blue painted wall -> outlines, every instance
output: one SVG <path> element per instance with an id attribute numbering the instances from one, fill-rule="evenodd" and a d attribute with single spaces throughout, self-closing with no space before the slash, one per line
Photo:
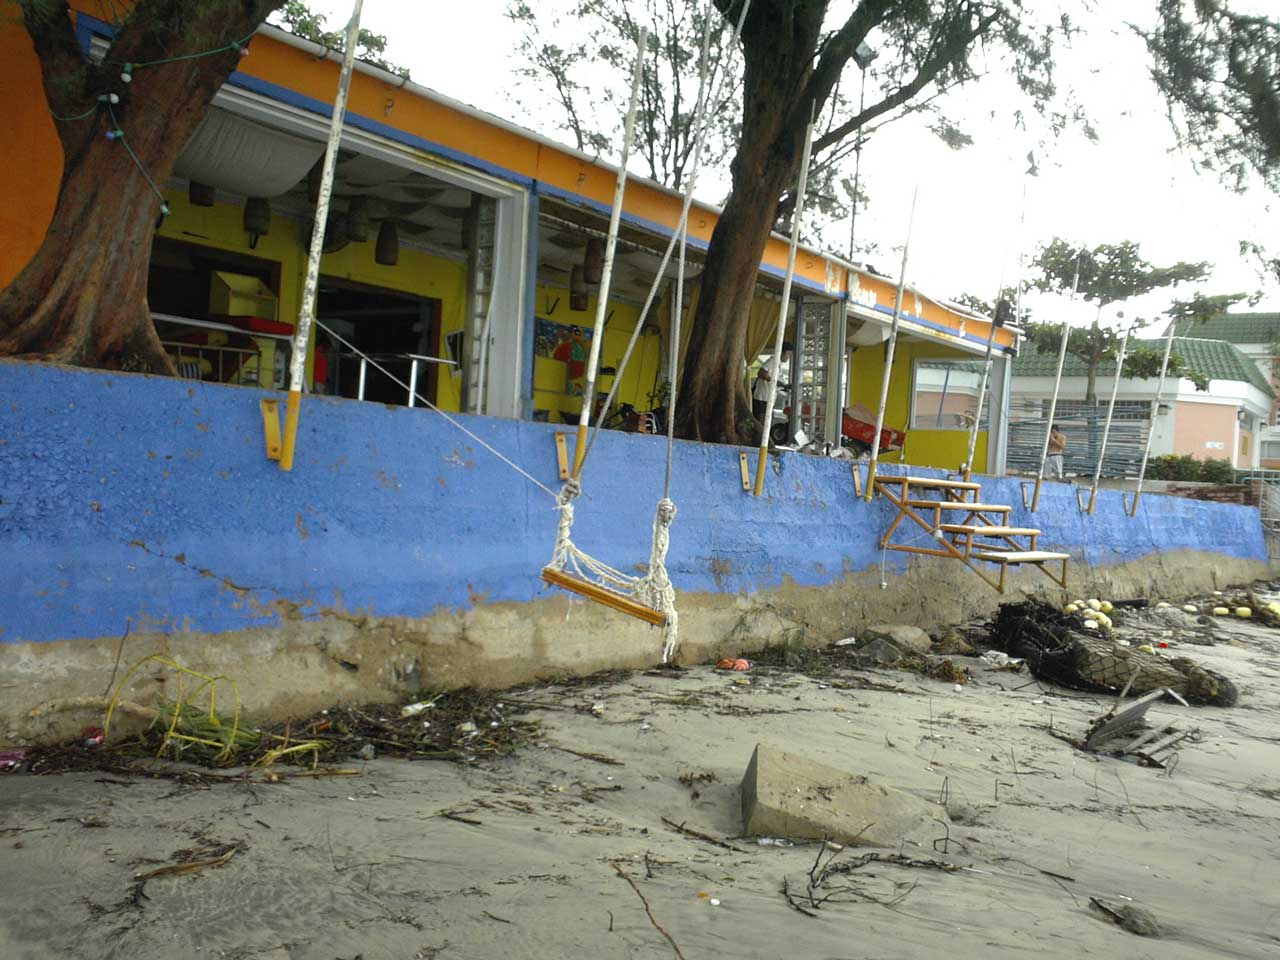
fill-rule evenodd
<path id="1" fill-rule="evenodd" d="M 434 413 L 317 397 L 304 401 L 297 466 L 287 475 L 265 458 L 259 402 L 265 391 L 0 361 L 0 643 L 120 634 L 126 626 L 219 631 L 276 623 L 280 599 L 318 617 L 325 608 L 416 617 L 484 602 L 529 600 L 546 593 L 537 573 L 551 551 L 556 522 L 553 500 Z M 848 464 L 792 454 L 771 461 L 766 498 L 754 499 L 741 491 L 737 448 L 680 443 L 676 451 L 673 496 L 679 507 L 668 565 L 678 591 L 733 592 L 779 584 L 785 578 L 820 586 L 881 563 L 877 540 L 893 515 L 888 504 L 855 499 Z M 1022 509 L 1017 480 L 984 480 L 983 500 L 1017 504 L 1011 522 L 1044 528 L 1043 547 L 1064 549 L 1095 566 L 1132 561 L 1162 550 L 1187 548 L 1247 559 L 1267 558 L 1258 513 L 1248 508 L 1151 495 L 1136 520 L 1124 515 L 1121 494 L 1103 491 L 1095 517 L 1081 517 L 1071 488 L 1048 484 L 1035 520 Z M 574 533 L 580 546 L 607 562 L 628 570 L 648 557 L 654 506 L 661 493 L 664 442 L 652 436 L 603 435 L 586 468 Z M 471 417 L 465 424 L 554 490 L 559 484 L 550 425 Z M 906 557 L 890 553 L 888 571 L 899 570 Z"/>

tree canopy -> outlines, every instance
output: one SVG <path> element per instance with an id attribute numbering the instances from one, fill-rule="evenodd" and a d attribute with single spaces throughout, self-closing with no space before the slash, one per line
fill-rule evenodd
<path id="1" fill-rule="evenodd" d="M 334 31 L 326 29 L 327 17 L 314 12 L 304 0 L 286 0 L 274 15 L 281 25 L 296 35 L 320 44 L 336 51 L 344 50 L 346 42 L 344 29 Z M 408 68 L 394 64 L 385 58 L 387 36 L 360 27 L 356 58 L 361 61 L 406 78 L 410 75 Z"/>

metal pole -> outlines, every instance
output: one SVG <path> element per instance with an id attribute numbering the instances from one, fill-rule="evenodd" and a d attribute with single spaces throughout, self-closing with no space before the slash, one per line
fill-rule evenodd
<path id="1" fill-rule="evenodd" d="M 849 258 L 852 263 L 854 259 L 856 250 L 856 218 L 858 210 L 860 179 L 860 162 L 864 141 L 862 131 L 859 127 L 855 144 L 855 174 L 851 216 Z M 859 116 L 863 115 L 865 108 L 866 68 L 863 66 L 861 74 L 861 85 L 859 109 Z"/>
<path id="2" fill-rule="evenodd" d="M 363 355 L 360 359 L 357 392 L 357 399 L 363 401 L 365 394 L 367 367 L 367 360 Z"/>
<path id="3" fill-rule="evenodd" d="M 995 317 L 992 317 L 991 323 L 985 351 L 983 374 L 980 381 L 980 387 L 977 397 L 977 405 L 973 423 L 970 429 L 966 459 L 961 469 L 962 478 L 966 483 L 970 480 L 972 473 L 972 466 L 976 448 L 977 436 L 979 429 L 982 409 L 992 366 L 992 354 L 997 326 Z M 997 299 L 995 313 L 999 313 L 999 299 Z"/>
<path id="4" fill-rule="evenodd" d="M 943 388 L 939 402 L 939 407 L 935 421 L 935 429 L 941 429 L 943 412 L 948 391 L 950 375 L 952 368 L 949 364 L 945 369 Z"/>
<path id="5" fill-rule="evenodd" d="M 1174 337 L 1174 326 L 1171 322 L 1166 341 L 1156 395 L 1152 402 L 1150 417 L 1150 424 L 1145 446 L 1130 516 L 1136 516 L 1140 499 L 1159 407 L 1163 397 L 1163 390 Z"/>
<path id="6" fill-rule="evenodd" d="M 905 286 L 905 278 L 918 192 L 918 185 L 914 190 L 900 270 L 900 277 L 896 293 L 889 338 L 886 347 L 886 353 L 881 392 L 872 444 L 872 450 L 864 499 L 868 502 L 872 501 L 879 456 L 880 438 L 882 431 L 887 402 L 899 323 Z"/>
<path id="7" fill-rule="evenodd" d="M 815 104 L 811 109 L 811 116 L 806 128 L 795 200 L 787 265 L 775 337 L 772 360 L 777 364 L 770 386 L 769 395 L 766 405 L 755 477 L 754 495 L 758 497 L 763 494 L 769 437 L 777 393 L 777 386 L 781 373 L 781 356 L 800 233 L 803 221 L 804 205 L 812 146 Z"/>
<path id="8" fill-rule="evenodd" d="M 417 388 L 419 369 L 419 363 L 417 359 L 411 359 L 410 377 L 408 391 L 408 407 L 414 407 Z"/>
<path id="9" fill-rule="evenodd" d="M 1038 468 L 1032 500 L 1029 510 L 1034 513 L 1038 506 L 1051 436 L 1060 389 L 1063 370 L 1070 334 L 1070 318 L 1068 317 L 1063 324 L 1055 381 L 1048 417 L 1044 442 Z M 1080 266 L 1080 257 L 1078 254 L 1074 275 L 1070 302 L 1074 305 L 1078 289 Z"/>
<path id="10" fill-rule="evenodd" d="M 279 463 L 282 470 L 291 471 L 293 464 L 300 408 L 301 393 L 305 380 L 305 366 L 311 327 L 315 317 L 319 272 L 338 152 L 358 39 L 363 0 L 355 0 L 352 15 L 347 28 L 346 42 L 323 163 L 320 187 L 308 258 L 301 306 L 293 343 L 290 370 L 290 386 L 287 400 L 285 426 Z"/>
<path id="11" fill-rule="evenodd" d="M 1092 481 L 1087 511 L 1088 515 L 1093 515 L 1096 503 L 1096 499 L 1100 477 L 1107 447 L 1112 420 L 1127 347 L 1127 341 L 1130 331 L 1126 330 L 1121 345 L 1117 361 L 1116 373 L 1113 382 L 1113 386 L 1098 459 Z"/>
<path id="12" fill-rule="evenodd" d="M 589 353 L 585 387 L 577 434 L 573 479 L 579 478 L 586 451 L 587 434 L 593 404 L 613 267 L 628 172 L 627 167 L 629 160 L 646 49 L 647 29 L 641 26 L 639 33 L 628 108 L 624 124 L 623 142 L 608 231 L 601 280 L 597 295 L 597 302 L 592 341 Z"/>

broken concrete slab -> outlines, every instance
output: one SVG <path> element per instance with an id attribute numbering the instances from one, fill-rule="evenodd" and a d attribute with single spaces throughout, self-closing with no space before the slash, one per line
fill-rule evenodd
<path id="1" fill-rule="evenodd" d="M 756 746 L 742 783 L 742 806 L 745 834 L 812 839 L 871 846 L 897 847 L 905 840 L 928 846 L 945 829 L 934 821 L 948 819 L 945 809 L 907 793 L 870 782 L 864 778 L 785 751 L 776 746 L 762 743 Z"/>
<path id="2" fill-rule="evenodd" d="M 863 631 L 862 639 L 864 644 L 880 639 L 888 641 L 905 651 L 923 654 L 931 650 L 932 640 L 924 630 L 918 627 L 906 625 L 893 625 L 880 623 L 870 626 Z"/>

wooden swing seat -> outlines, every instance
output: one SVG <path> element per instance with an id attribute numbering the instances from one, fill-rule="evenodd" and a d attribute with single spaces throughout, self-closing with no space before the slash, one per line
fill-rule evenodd
<path id="1" fill-rule="evenodd" d="M 557 570 L 547 567 L 542 570 L 541 579 L 547 583 L 578 594 L 584 597 L 654 626 L 664 626 L 667 618 L 663 612 L 654 609 L 607 588 L 569 575 L 561 570 Z"/>

